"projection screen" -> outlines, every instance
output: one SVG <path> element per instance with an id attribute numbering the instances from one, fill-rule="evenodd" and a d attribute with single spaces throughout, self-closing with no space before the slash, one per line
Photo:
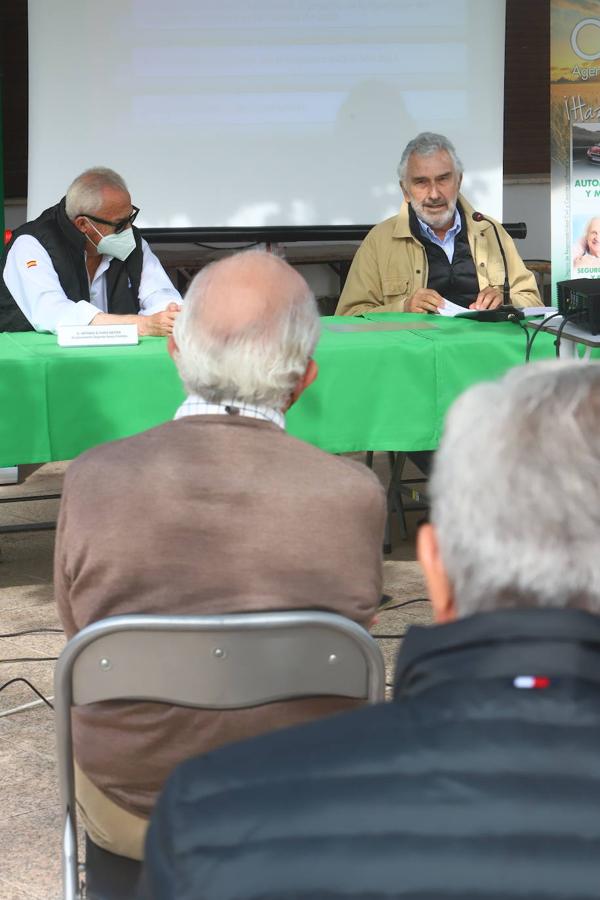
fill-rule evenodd
<path id="1" fill-rule="evenodd" d="M 420 130 L 442 131 L 454 141 L 465 166 L 464 191 L 476 207 L 501 218 L 504 24 L 504 0 L 179 0 L 103 0 L 102 4 L 72 0 L 29 0 L 30 72 L 28 217 L 33 217 L 62 196 L 73 177 L 94 164 L 111 166 L 123 175 L 141 212 L 137 223 L 147 227 L 187 227 L 370 224 L 396 212 L 400 202 L 396 168 L 404 144 Z"/>

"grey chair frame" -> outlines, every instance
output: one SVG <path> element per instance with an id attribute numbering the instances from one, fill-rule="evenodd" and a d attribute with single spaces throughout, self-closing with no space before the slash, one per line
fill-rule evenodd
<path id="1" fill-rule="evenodd" d="M 378 644 L 364 628 L 343 616 L 314 610 L 199 616 L 129 615 L 107 618 L 84 628 L 67 643 L 56 664 L 54 686 L 58 768 L 62 822 L 63 900 L 79 900 L 80 896 L 71 712 L 71 707 L 110 700 L 155 701 L 200 708 L 229 709 L 244 708 L 274 701 L 310 696 L 339 696 L 381 702 L 385 694 L 385 666 Z"/>

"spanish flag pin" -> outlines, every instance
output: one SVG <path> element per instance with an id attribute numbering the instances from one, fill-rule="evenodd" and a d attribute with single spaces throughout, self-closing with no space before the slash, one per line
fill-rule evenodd
<path id="1" fill-rule="evenodd" d="M 26 262 L 26 266 L 27 268 L 31 268 L 37 266 L 37 260 L 30 260 Z"/>

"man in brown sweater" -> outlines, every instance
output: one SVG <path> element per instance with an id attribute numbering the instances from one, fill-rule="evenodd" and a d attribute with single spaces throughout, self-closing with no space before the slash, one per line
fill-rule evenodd
<path id="1" fill-rule="evenodd" d="M 281 259 L 265 253 L 249 251 L 206 267 L 192 282 L 168 345 L 188 394 L 172 421 L 127 439 L 95 448 L 72 463 L 66 475 L 57 532 L 55 564 L 55 595 L 67 638 L 97 619 L 125 613 L 196 614 L 310 608 L 338 611 L 368 627 L 379 601 L 381 589 L 381 547 L 385 512 L 384 492 L 370 470 L 347 459 L 329 455 L 284 433 L 284 413 L 317 376 L 313 354 L 320 327 L 314 297 L 303 279 Z M 183 759 L 233 741 L 347 708 L 348 700 L 315 697 L 236 711 L 207 711 L 141 702 L 113 703 L 77 710 L 74 719 L 77 795 L 86 829 L 94 843 L 120 855 L 141 859 L 147 822 L 157 794 L 170 771 Z"/>

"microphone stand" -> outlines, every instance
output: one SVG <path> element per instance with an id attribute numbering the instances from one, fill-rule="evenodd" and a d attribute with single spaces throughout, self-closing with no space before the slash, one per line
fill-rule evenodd
<path id="1" fill-rule="evenodd" d="M 495 223 L 490 219 L 476 210 L 472 215 L 472 219 L 476 222 L 486 221 L 493 227 L 503 263 L 504 268 L 503 299 L 503 305 L 511 305 L 510 290 L 508 275 L 507 263 L 504 249 Z"/>

